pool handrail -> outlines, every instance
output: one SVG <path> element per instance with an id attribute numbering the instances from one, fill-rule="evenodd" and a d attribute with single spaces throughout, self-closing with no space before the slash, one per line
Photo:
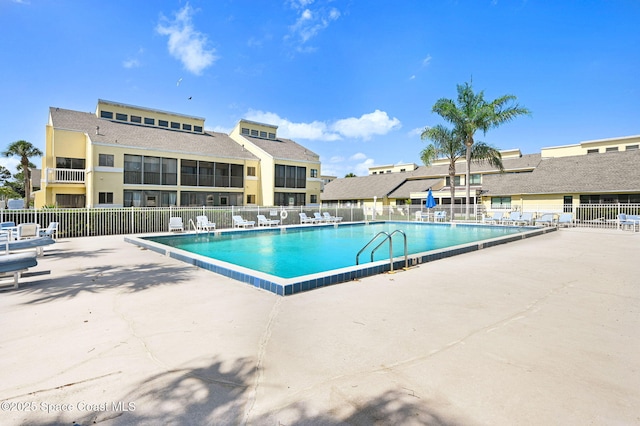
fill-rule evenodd
<path id="1" fill-rule="evenodd" d="M 356 265 L 359 265 L 359 257 L 362 252 L 381 235 L 387 236 L 372 250 L 371 255 L 371 261 L 373 262 L 374 253 L 385 241 L 389 240 L 389 252 L 390 268 L 390 272 L 393 272 L 393 243 L 392 236 L 396 233 L 402 233 L 404 240 L 404 249 L 405 265 L 405 269 L 408 268 L 408 255 L 407 238 L 405 232 L 399 229 L 396 229 L 390 233 L 383 231 L 378 232 L 356 255 Z"/>

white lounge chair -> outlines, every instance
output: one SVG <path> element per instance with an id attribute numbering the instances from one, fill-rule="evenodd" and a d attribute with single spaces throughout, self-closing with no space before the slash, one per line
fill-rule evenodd
<path id="1" fill-rule="evenodd" d="M 485 218 L 485 223 L 492 223 L 499 224 L 502 222 L 503 218 L 503 212 L 495 212 L 492 217 Z"/>
<path id="2" fill-rule="evenodd" d="M 554 218 L 554 214 L 548 213 L 547 214 L 543 214 L 540 218 L 535 219 L 535 220 L 534 224 L 537 225 L 550 226 L 555 224 Z"/>
<path id="3" fill-rule="evenodd" d="M 640 215 L 633 215 L 619 214 L 618 217 L 619 226 L 622 230 L 629 227 L 635 232 L 636 227 L 640 227 Z"/>
<path id="4" fill-rule="evenodd" d="M 169 232 L 176 231 L 184 232 L 184 228 L 182 218 L 180 217 L 171 217 L 170 220 L 168 228 Z"/>
<path id="5" fill-rule="evenodd" d="M 244 220 L 241 216 L 237 215 L 232 216 L 232 217 L 234 228 L 243 228 L 254 227 L 255 225 L 255 221 L 252 221 Z"/>
<path id="6" fill-rule="evenodd" d="M 526 226 L 528 226 L 532 224 L 533 220 L 533 214 L 529 212 L 523 213 L 516 222 L 518 224 L 522 224 Z"/>
<path id="7" fill-rule="evenodd" d="M 18 288 L 18 282 L 22 272 L 26 271 L 29 268 L 37 265 L 36 253 L 20 253 L 18 254 L 10 254 L 0 255 L 0 277 L 4 277 L 13 276 L 13 280 L 7 283 L 0 283 L 0 286 L 4 286 L 11 285 L 11 288 L 16 289 Z"/>
<path id="8" fill-rule="evenodd" d="M 306 213 L 302 212 L 298 214 L 299 215 L 301 223 L 302 224 L 308 223 L 312 223 L 313 224 L 318 222 L 319 221 L 315 218 L 311 218 L 306 215 Z"/>
<path id="9" fill-rule="evenodd" d="M 22 223 L 17 226 L 16 240 L 20 240 L 38 237 L 39 233 L 40 225 L 35 223 Z"/>
<path id="10" fill-rule="evenodd" d="M 508 218 L 503 219 L 503 224 L 510 224 L 514 225 L 519 222 L 521 215 L 520 213 L 516 211 L 517 212 L 511 212 Z"/>
<path id="11" fill-rule="evenodd" d="M 314 217 L 318 223 L 327 222 L 328 222 L 325 217 L 318 212 L 315 212 L 313 213 Z"/>
<path id="12" fill-rule="evenodd" d="M 324 213 L 323 211 L 323 216 L 325 220 L 325 221 L 334 223 L 339 222 L 341 222 L 343 218 L 342 217 L 332 216 L 331 217 L 330 213 L 325 211 Z"/>
<path id="13" fill-rule="evenodd" d="M 257 215 L 258 225 L 259 226 L 264 226 L 266 227 L 275 226 L 279 225 L 280 221 L 281 220 L 272 219 L 268 219 L 263 215 Z"/>
<path id="14" fill-rule="evenodd" d="M 59 223 L 60 222 L 50 222 L 47 228 L 45 229 L 40 229 L 39 234 L 39 236 L 44 237 L 44 236 L 49 237 L 55 239 L 57 238 L 57 234 Z"/>
<path id="15" fill-rule="evenodd" d="M 439 221 L 446 221 L 446 211 L 442 210 L 443 211 L 438 211 L 434 212 L 434 221 L 438 222 Z"/>
<path id="16" fill-rule="evenodd" d="M 570 213 L 562 213 L 559 218 L 557 224 L 559 226 L 566 226 L 568 227 L 573 226 L 573 215 Z"/>
<path id="17" fill-rule="evenodd" d="M 209 232 L 207 231 L 215 230 L 216 228 L 216 224 L 212 222 L 211 223 L 206 215 L 196 216 L 196 230 L 205 231 Z"/>

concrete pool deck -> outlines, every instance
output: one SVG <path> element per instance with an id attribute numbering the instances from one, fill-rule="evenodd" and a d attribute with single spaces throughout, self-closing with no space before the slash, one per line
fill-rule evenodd
<path id="1" fill-rule="evenodd" d="M 640 416 L 640 233 L 572 228 L 425 264 L 408 271 L 379 275 L 286 297 L 280 297 L 124 242 L 123 236 L 64 239 L 45 250 L 45 256 L 20 280 L 20 289 L 0 291 L 0 395 L 2 424 L 231 424 L 270 425 L 319 424 L 557 425 L 578 424 L 639 424 Z"/>

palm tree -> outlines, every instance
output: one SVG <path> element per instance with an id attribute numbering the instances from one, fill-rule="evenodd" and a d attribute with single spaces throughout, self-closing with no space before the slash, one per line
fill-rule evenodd
<path id="1" fill-rule="evenodd" d="M 425 166 L 429 166 L 436 159 L 441 158 L 445 158 L 449 159 L 449 170 L 451 203 L 450 208 L 450 216 L 453 221 L 454 215 L 455 184 L 454 183 L 456 171 L 455 162 L 465 155 L 464 141 L 460 133 L 440 125 L 429 128 L 426 128 L 421 135 L 422 140 L 428 139 L 432 141 L 421 153 L 421 160 Z"/>
<path id="2" fill-rule="evenodd" d="M 530 115 L 530 111 L 516 103 L 517 98 L 513 95 L 504 95 L 490 102 L 484 100 L 484 91 L 474 93 L 471 83 L 466 83 L 462 85 L 457 85 L 458 98 L 456 102 L 450 99 L 442 98 L 435 102 L 432 110 L 454 126 L 454 128 L 462 134 L 466 151 L 466 218 L 469 219 L 470 185 L 470 175 L 472 150 L 474 143 L 475 134 L 479 129 L 485 134 L 489 130 L 512 120 L 520 115 Z"/>
<path id="3" fill-rule="evenodd" d="M 2 154 L 6 157 L 16 156 L 20 157 L 20 161 L 24 175 L 24 182 L 25 204 L 28 208 L 30 200 L 30 179 L 31 175 L 29 167 L 30 163 L 29 158 L 36 156 L 42 156 L 43 154 L 41 150 L 34 146 L 29 142 L 22 140 L 12 142 L 9 146 Z"/>
<path id="4" fill-rule="evenodd" d="M 466 150 L 464 134 L 455 129 L 449 129 L 441 125 L 437 125 L 430 128 L 426 128 L 421 135 L 422 140 L 428 139 L 432 141 L 421 153 L 421 159 L 427 167 L 437 158 L 447 158 L 449 161 L 450 192 L 451 196 L 450 216 L 453 221 L 454 215 L 454 210 L 456 162 L 461 158 L 466 156 Z M 477 141 L 474 145 L 470 156 L 470 160 L 476 162 L 486 162 L 502 171 L 504 170 L 500 152 L 495 148 L 483 142 Z"/>

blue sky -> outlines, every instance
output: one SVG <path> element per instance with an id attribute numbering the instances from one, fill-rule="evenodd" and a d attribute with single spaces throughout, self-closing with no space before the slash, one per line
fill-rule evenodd
<path id="1" fill-rule="evenodd" d="M 478 138 L 500 149 L 520 148 L 524 154 L 539 152 L 541 147 L 574 144 L 580 141 L 640 134 L 640 0 L 533 1 L 481 0 L 380 1 L 376 0 L 268 0 L 170 1 L 0 0 L 0 148 L 23 138 L 44 150 L 45 126 L 50 106 L 90 112 L 99 98 L 206 118 L 206 129 L 228 132 L 242 118 L 279 125 L 278 135 L 293 139 L 321 155 L 322 173 L 341 176 L 351 172 L 364 176 L 369 166 L 418 161 L 425 144 L 418 135 L 427 126 L 443 123 L 430 109 L 438 98 L 456 98 L 456 85 L 473 80 L 473 86 L 490 100 L 510 93 L 533 112 Z M 18 160 L 2 158 L 0 163 L 12 169 Z"/>

